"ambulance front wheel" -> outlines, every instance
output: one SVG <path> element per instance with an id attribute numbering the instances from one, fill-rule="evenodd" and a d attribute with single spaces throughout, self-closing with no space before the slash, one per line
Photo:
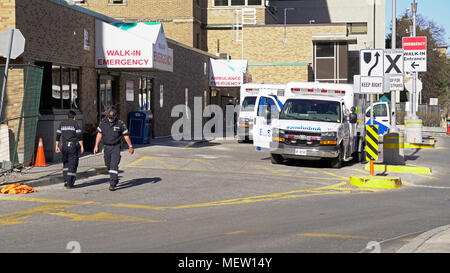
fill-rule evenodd
<path id="1" fill-rule="evenodd" d="M 284 159 L 283 159 L 282 155 L 278 154 L 271 153 L 271 163 L 274 164 L 280 164 L 282 163 Z"/>
<path id="2" fill-rule="evenodd" d="M 343 164 L 344 158 L 344 151 L 342 145 L 339 150 L 339 152 L 338 157 L 332 159 L 330 163 L 332 168 L 341 168 Z"/>

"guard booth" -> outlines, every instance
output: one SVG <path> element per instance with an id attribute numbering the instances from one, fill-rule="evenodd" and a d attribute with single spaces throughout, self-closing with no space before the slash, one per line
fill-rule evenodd
<path id="1" fill-rule="evenodd" d="M 146 144 L 150 143 L 151 135 L 151 121 L 153 117 L 151 111 L 138 111 L 134 112 L 129 112 L 129 135 L 130 139 L 133 144 Z"/>

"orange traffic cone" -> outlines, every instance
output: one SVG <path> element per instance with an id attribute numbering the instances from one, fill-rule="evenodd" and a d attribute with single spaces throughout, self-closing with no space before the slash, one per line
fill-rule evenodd
<path id="1" fill-rule="evenodd" d="M 37 167 L 46 167 L 47 165 L 45 160 L 45 156 L 44 151 L 43 142 L 42 138 L 39 138 L 39 142 L 37 152 L 36 158 L 34 166 Z"/>

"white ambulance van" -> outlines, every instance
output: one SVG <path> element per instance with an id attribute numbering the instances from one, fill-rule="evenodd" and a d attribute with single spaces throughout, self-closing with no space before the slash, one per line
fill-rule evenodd
<path id="1" fill-rule="evenodd" d="M 286 84 L 275 84 L 253 83 L 246 83 L 241 86 L 240 93 L 240 105 L 237 126 L 237 130 L 238 142 L 242 142 L 250 140 L 253 140 L 253 124 L 256 111 L 255 110 L 260 103 L 261 100 L 268 103 L 273 103 L 280 111 L 282 106 L 280 99 L 284 97 Z"/>
<path id="2" fill-rule="evenodd" d="M 366 111 L 364 95 L 355 92 L 352 84 L 338 84 L 311 82 L 291 82 L 286 85 L 285 102 L 279 114 L 274 117 L 268 110 L 264 111 L 262 122 L 255 121 L 254 130 L 254 146 L 270 149 L 271 163 L 280 164 L 286 159 L 329 159 L 333 168 L 341 168 L 343 161 L 349 161 L 354 157 L 360 161 L 363 157 L 365 128 L 364 124 Z"/>

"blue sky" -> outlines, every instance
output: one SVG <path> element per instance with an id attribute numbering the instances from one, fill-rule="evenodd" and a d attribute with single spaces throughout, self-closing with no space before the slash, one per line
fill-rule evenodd
<path id="1" fill-rule="evenodd" d="M 444 36 L 448 46 L 450 43 L 450 39 L 448 39 L 450 36 L 450 0 L 415 0 L 418 4 L 417 9 L 417 13 L 422 15 L 426 19 L 435 21 L 439 25 L 444 28 L 446 32 Z M 414 0 L 396 0 L 396 10 L 397 18 L 404 14 L 407 8 L 411 8 L 411 4 Z M 390 29 L 392 17 L 392 0 L 386 0 L 386 33 L 390 33 L 392 31 Z M 446 51 L 450 54 L 450 49 Z"/>

